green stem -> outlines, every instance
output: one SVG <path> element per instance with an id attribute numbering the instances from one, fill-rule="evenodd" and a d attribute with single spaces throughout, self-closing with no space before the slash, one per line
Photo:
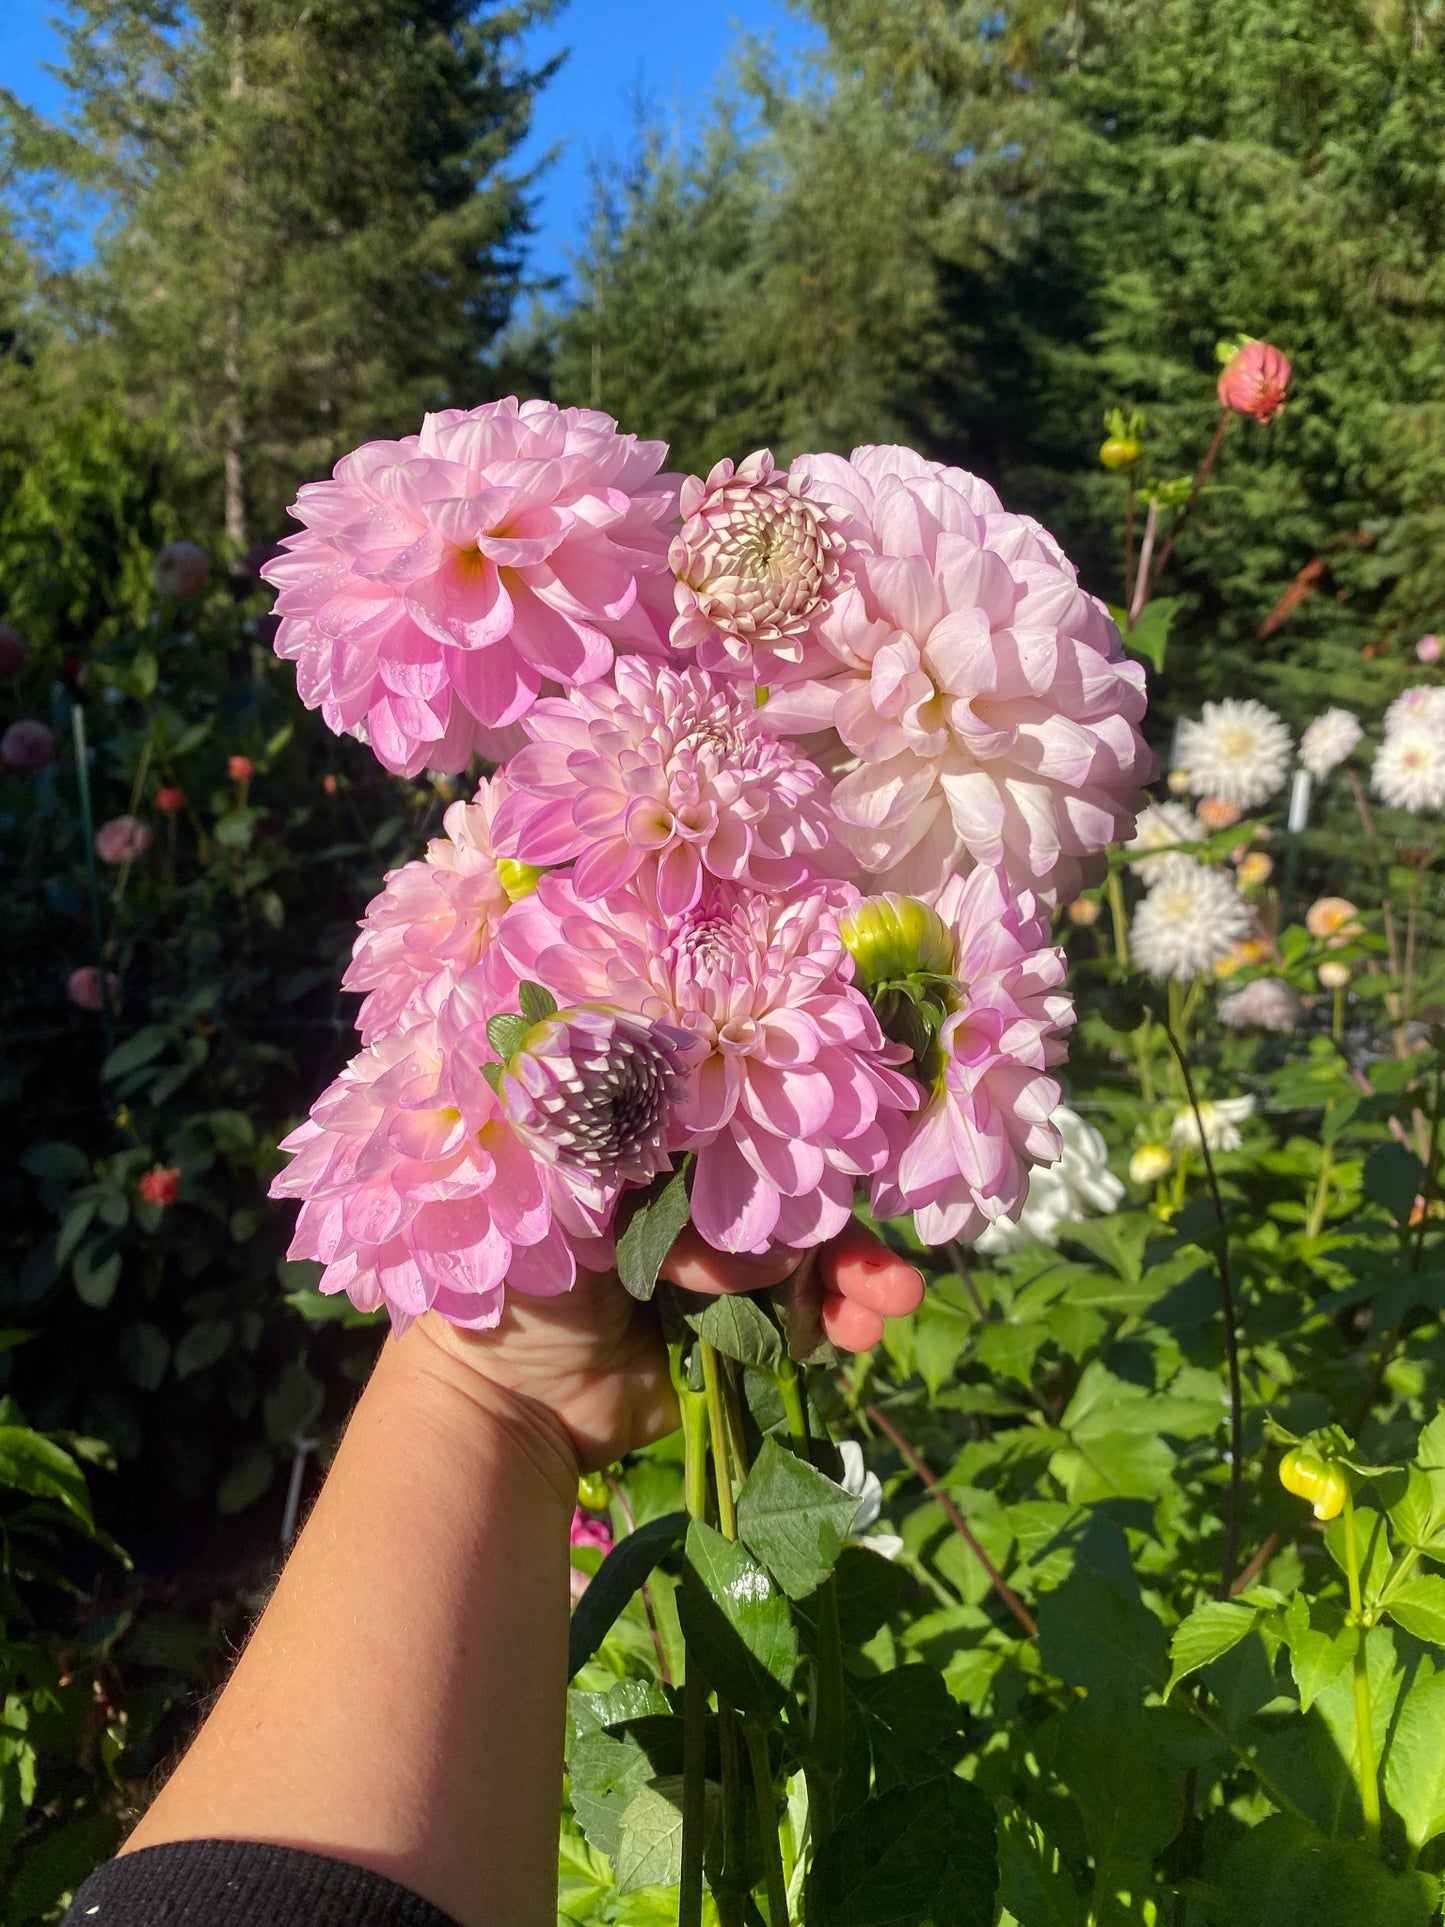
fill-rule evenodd
<path id="1" fill-rule="evenodd" d="M 1110 905 L 1116 959 L 1121 968 L 1128 969 L 1130 962 L 1128 935 L 1128 925 L 1123 896 L 1120 874 L 1117 869 L 1111 869 L 1107 880 L 1107 892 Z"/>
<path id="2" fill-rule="evenodd" d="M 738 1886 L 738 1871 L 744 1856 L 742 1850 L 742 1779 L 738 1716 L 719 1694 L 718 1707 L 722 1822 L 720 1852 L 721 1865 L 713 1885 L 721 1927 L 739 1927 L 745 1918 L 745 1892 Z"/>
<path id="3" fill-rule="evenodd" d="M 1306 1237 L 1312 1239 L 1320 1235 L 1327 1212 L 1333 1166 L 1332 1148 L 1327 1144 L 1323 1149 L 1320 1169 L 1306 1228 Z"/>
<path id="4" fill-rule="evenodd" d="M 809 1458 L 809 1431 L 804 1397 L 797 1365 L 785 1349 L 774 1376 L 783 1405 L 789 1432 L 790 1442 L 795 1452 L 804 1459 Z"/>
<path id="5" fill-rule="evenodd" d="M 1360 1786 L 1366 1843 L 1378 1852 L 1381 1826 L 1381 1811 L 1374 1743 L 1372 1702 L 1368 1666 L 1367 1628 L 1362 1607 L 1355 1515 L 1352 1496 L 1347 1495 L 1344 1504 L 1345 1552 L 1351 1616 L 1358 1629 L 1359 1637 L 1353 1661 L 1353 1677 Z"/>
<path id="6" fill-rule="evenodd" d="M 705 1340 L 699 1340 L 704 1382 L 707 1416 L 710 1429 L 718 1505 L 719 1525 L 724 1537 L 731 1541 L 737 1539 L 737 1530 L 725 1402 L 722 1385 L 720 1360 L 714 1347 Z"/>
<path id="7" fill-rule="evenodd" d="M 683 1815 L 678 1927 L 701 1927 L 703 1896 L 703 1854 L 705 1830 L 707 1687 L 694 1653 L 687 1653 L 684 1686 L 683 1773 Z M 687 1511 L 692 1519 L 704 1519 L 707 1508 L 707 1418 L 704 1399 L 688 1388 L 680 1345 L 669 1349 L 672 1374 L 681 1407 L 684 1443 L 684 1476 Z"/>
<path id="8" fill-rule="evenodd" d="M 841 1631 L 838 1607 L 836 1576 L 830 1575 L 818 1592 L 817 1708 L 812 1739 L 813 1770 L 808 1775 L 815 1839 L 820 1846 L 834 1825 L 834 1790 L 841 1775 L 843 1761 L 845 1692 Z"/>
<path id="9" fill-rule="evenodd" d="M 1132 1034 L 1139 1074 L 1141 1093 L 1144 1103 L 1152 1108 L 1156 1100 L 1153 1068 L 1152 1021 L 1147 1014 L 1140 1025 Z"/>
<path id="10" fill-rule="evenodd" d="M 112 1049 L 114 1040 L 113 1021 L 107 975 L 99 878 L 95 848 L 95 826 L 89 779 L 88 749 L 83 706 L 76 702 L 70 709 L 78 794 L 87 871 L 88 892 L 93 928 L 93 941 L 97 962 L 102 1037 L 106 1054 Z"/>
<path id="11" fill-rule="evenodd" d="M 751 1768 L 756 1800 L 759 1832 L 764 1862 L 770 1927 L 789 1927 L 787 1891 L 780 1849 L 778 1818 L 766 1729 L 748 1720 L 743 1727 Z"/>

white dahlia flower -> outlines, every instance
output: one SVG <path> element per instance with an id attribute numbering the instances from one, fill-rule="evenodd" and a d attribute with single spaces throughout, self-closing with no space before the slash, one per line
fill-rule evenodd
<path id="1" fill-rule="evenodd" d="M 1438 721 L 1416 722 L 1402 726 L 1388 733 L 1375 759 L 1371 785 L 1388 805 L 1415 813 L 1445 810 L 1445 716 Z"/>
<path id="2" fill-rule="evenodd" d="M 1061 1105 L 1053 1112 L 1053 1122 L 1061 1129 L 1063 1153 L 1055 1164 L 1035 1167 L 1030 1175 L 1027 1199 L 1017 1219 L 995 1220 L 975 1241 L 977 1249 L 994 1254 L 1010 1251 L 1031 1242 L 1055 1246 L 1062 1225 L 1085 1217 L 1114 1210 L 1124 1197 L 1124 1185 L 1107 1167 L 1107 1147 L 1100 1133 L 1073 1110 Z"/>
<path id="3" fill-rule="evenodd" d="M 1127 851 L 1137 854 L 1128 866 L 1146 886 L 1153 886 L 1167 867 L 1169 854 L 1181 854 L 1177 846 L 1206 841 L 1209 833 L 1187 805 L 1172 800 L 1148 805 L 1138 816 L 1134 836 L 1124 845 Z"/>
<path id="4" fill-rule="evenodd" d="M 1384 726 L 1387 737 L 1406 727 L 1424 725 L 1445 731 L 1445 685 L 1417 685 L 1407 689 L 1389 705 L 1385 713 Z"/>
<path id="5" fill-rule="evenodd" d="M 1171 1142 L 1178 1148 L 1198 1151 L 1205 1145 L 1211 1151 L 1232 1151 L 1240 1148 L 1243 1140 L 1237 1126 L 1254 1114 L 1255 1100 L 1251 1094 L 1236 1098 L 1200 1102 L 1196 1119 L 1193 1107 L 1186 1105 L 1176 1112 L 1171 1128 Z"/>
<path id="6" fill-rule="evenodd" d="M 861 1446 L 854 1440 L 841 1440 L 838 1447 L 843 1466 L 842 1487 L 860 1502 L 849 1530 L 849 1537 L 888 1560 L 894 1560 L 903 1549 L 904 1541 L 898 1535 L 888 1532 L 875 1533 L 870 1530 L 879 1520 L 882 1507 L 882 1487 L 877 1475 L 867 1468 Z"/>
<path id="7" fill-rule="evenodd" d="M 1317 780 L 1322 781 L 1348 758 L 1363 736 L 1363 729 L 1358 719 L 1352 712 L 1332 706 L 1310 723 L 1303 733 L 1299 748 L 1299 759 L 1304 768 Z"/>
<path id="8" fill-rule="evenodd" d="M 1135 961 L 1155 978 L 1188 981 L 1224 959 L 1251 928 L 1251 915 L 1232 877 L 1183 856 L 1166 858 L 1166 869 L 1135 911 L 1130 940 Z"/>
<path id="9" fill-rule="evenodd" d="M 1266 801 L 1284 786 L 1288 774 L 1292 744 L 1288 728 L 1274 712 L 1254 699 L 1230 699 L 1203 705 L 1202 719 L 1181 724 L 1178 737 L 1177 760 L 1188 770 L 1192 792 L 1219 798 L 1246 809 Z"/>

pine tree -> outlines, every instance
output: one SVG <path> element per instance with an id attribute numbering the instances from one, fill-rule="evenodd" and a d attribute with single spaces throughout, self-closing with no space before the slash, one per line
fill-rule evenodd
<path id="1" fill-rule="evenodd" d="M 200 0 L 183 10 L 171 0 L 75 0 L 65 76 L 73 107 L 69 132 L 11 123 L 28 160 L 101 197 L 106 210 L 93 263 L 65 291 L 73 315 L 88 312 L 136 410 L 168 414 L 182 433 L 199 482 L 213 493 L 232 554 L 275 528 L 294 484 L 367 435 L 410 431 L 426 406 L 473 404 L 488 392 L 487 351 L 511 312 L 528 224 L 527 180 L 507 168 L 544 75 L 518 64 L 516 35 L 548 10 L 551 0 L 485 7 L 463 0 Z"/>

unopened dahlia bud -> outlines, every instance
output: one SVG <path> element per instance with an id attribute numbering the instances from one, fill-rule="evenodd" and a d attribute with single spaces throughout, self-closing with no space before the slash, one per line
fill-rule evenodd
<path id="1" fill-rule="evenodd" d="M 175 815 L 186 805 L 184 791 L 177 786 L 165 785 L 157 790 L 154 800 L 154 807 L 164 815 Z"/>
<path id="2" fill-rule="evenodd" d="M 158 592 L 167 598 L 184 599 L 197 596 L 205 589 L 210 577 L 210 561 L 204 549 L 191 541 L 178 541 L 167 545 L 157 552 L 153 562 L 153 578 Z"/>
<path id="3" fill-rule="evenodd" d="M 139 1185 L 139 1195 L 142 1201 L 166 1209 L 174 1205 L 179 1199 L 181 1172 L 180 1167 L 166 1167 L 156 1166 L 141 1177 Z"/>
<path id="4" fill-rule="evenodd" d="M 47 725 L 37 719 L 22 718 L 9 726 L 0 738 L 0 764 L 7 770 L 18 772 L 35 772 L 46 768 L 54 759 L 56 751 L 55 737 Z"/>
<path id="5" fill-rule="evenodd" d="M 1240 806 L 1232 801 L 1216 796 L 1205 796 L 1198 805 L 1196 813 L 1206 829 L 1212 833 L 1231 828 L 1240 821 L 1242 813 Z"/>
<path id="6" fill-rule="evenodd" d="M 1241 857 L 1237 869 L 1238 882 L 1246 889 L 1260 887 L 1270 879 L 1274 867 L 1272 859 L 1262 851 L 1251 851 Z"/>
<path id="7" fill-rule="evenodd" d="M 1222 369 L 1218 382 L 1218 396 L 1223 407 L 1248 416 L 1260 423 L 1267 422 L 1284 406 L 1292 365 L 1279 350 L 1263 340 L 1246 339 Z"/>
<path id="8" fill-rule="evenodd" d="M 509 858 L 498 859 L 496 866 L 498 879 L 510 902 L 516 902 L 534 893 L 541 878 L 545 873 L 545 867 L 530 864 Z"/>
<path id="9" fill-rule="evenodd" d="M 937 912 L 914 898 L 891 893 L 866 899 L 839 917 L 839 934 L 854 961 L 860 983 L 870 988 L 921 973 L 938 976 L 951 975 L 955 962 L 953 937 Z"/>
<path id="10" fill-rule="evenodd" d="M 680 1093 L 692 1043 L 685 1033 L 628 1011 L 586 1007 L 564 1010 L 532 1026 L 509 1057 L 497 1088 L 507 1120 L 544 1160 L 593 1185 L 644 1184 L 670 1164 L 670 1108 Z"/>
<path id="11" fill-rule="evenodd" d="M 18 674 L 23 667 L 28 653 L 26 642 L 20 632 L 8 624 L 0 623 L 0 676 L 9 677 Z"/>
<path id="12" fill-rule="evenodd" d="M 1191 780 L 1189 771 L 1177 768 L 1170 771 L 1167 778 L 1167 787 L 1171 795 L 1178 796 L 1189 795 L 1191 788 Z"/>
<path id="13" fill-rule="evenodd" d="M 1351 980 L 1351 972 L 1349 966 L 1337 960 L 1330 960 L 1320 964 L 1316 973 L 1320 984 L 1325 990 L 1336 991 L 1344 989 Z"/>
<path id="14" fill-rule="evenodd" d="M 668 561 L 677 579 L 671 641 L 676 648 L 697 650 L 700 667 L 717 670 L 755 669 L 761 681 L 777 681 L 776 666 L 801 664 L 815 620 L 824 611 L 837 581 L 844 542 L 822 504 L 809 498 L 807 480 L 776 468 L 769 451 L 761 450 L 737 465 L 723 459 L 704 480 L 688 478 L 681 492 L 682 529 L 672 540 Z"/>
<path id="15" fill-rule="evenodd" d="M 1067 907 L 1068 920 L 1077 927 L 1086 928 L 1091 927 L 1098 921 L 1101 914 L 1101 905 L 1097 899 L 1084 897 L 1071 902 Z"/>
<path id="16" fill-rule="evenodd" d="M 1148 1142 L 1138 1148 L 1130 1159 L 1129 1174 L 1131 1181 L 1140 1186 L 1145 1186 L 1156 1182 L 1169 1173 L 1173 1166 L 1173 1155 L 1168 1146 L 1157 1142 Z"/>

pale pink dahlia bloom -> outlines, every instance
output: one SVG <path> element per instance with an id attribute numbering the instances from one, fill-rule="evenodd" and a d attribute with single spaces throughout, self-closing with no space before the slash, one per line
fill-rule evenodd
<path id="1" fill-rule="evenodd" d="M 367 992 L 356 1021 L 365 1045 L 394 1030 L 406 1010 L 445 972 L 451 980 L 480 960 L 511 900 L 498 869 L 492 834 L 497 808 L 508 791 L 503 776 L 481 782 L 474 801 L 452 803 L 443 819 L 446 835 L 429 842 L 424 857 L 387 874 L 383 888 L 367 908 L 342 985 L 346 990 Z"/>
<path id="2" fill-rule="evenodd" d="M 393 772 L 465 768 L 482 730 L 500 729 L 522 717 L 545 683 L 589 683 L 609 670 L 615 650 L 659 651 L 670 623 L 672 582 L 665 555 L 677 497 L 672 481 L 657 474 L 666 446 L 623 435 L 604 413 L 509 400 L 426 416 L 420 435 L 366 445 L 338 463 L 332 479 L 302 487 L 293 514 L 306 525 L 261 572 L 279 591 L 277 652 L 298 666 L 298 694 L 338 732 L 360 735 Z"/>
<path id="3" fill-rule="evenodd" d="M 1076 1019 L 1064 986 L 1065 954 L 1051 942 L 1048 920 L 1028 893 L 1018 891 L 1000 871 L 979 867 L 965 877 L 952 876 L 934 901 L 939 916 L 953 934 L 957 1002 L 938 1034 L 943 1068 L 895 1166 L 874 1182 L 872 1202 L 874 1217 L 891 1218 L 912 1211 L 919 1237 L 928 1245 L 976 1238 L 989 1224 L 1018 1218 L 1027 1201 L 1031 1169 L 1059 1160 L 1064 1145 L 1057 1120 L 1061 1087 L 1047 1072 L 1066 1054 L 1062 1034 Z"/>
<path id="4" fill-rule="evenodd" d="M 596 1143 L 595 1123 L 617 1148 L 617 1168 L 652 1169 L 688 1040 L 627 1015 L 569 1026 L 570 1012 L 524 1038 L 493 1088 L 484 1066 L 499 1067 L 485 1027 L 499 1006 L 474 970 L 448 996 L 436 1016 L 416 1014 L 354 1058 L 282 1144 L 294 1160 L 272 1183 L 271 1196 L 303 1199 L 289 1256 L 323 1263 L 322 1292 L 344 1292 L 363 1310 L 385 1304 L 398 1331 L 430 1308 L 466 1329 L 492 1326 L 500 1316 L 505 1287 L 546 1296 L 570 1289 L 580 1264 L 604 1268 L 612 1256 L 605 1224 L 624 1179 L 612 1173 L 604 1181 L 574 1147 Z M 527 1095 L 537 1080 L 562 1099 L 555 1131 L 548 1128 L 549 1105 Z M 530 1068 L 533 1042 L 539 1046 L 539 1074 Z"/>
<path id="5" fill-rule="evenodd" d="M 833 729 L 857 764 L 835 784 L 833 804 L 841 833 L 866 870 L 903 892 L 928 893 L 951 871 L 1000 866 L 1013 884 L 1051 902 L 1072 900 L 1101 870 L 1105 846 L 1130 833 L 1153 762 L 1137 726 L 1147 706 L 1143 668 L 1124 658 L 1119 634 L 1102 604 L 1079 588 L 1073 567 L 1039 524 L 1004 510 L 988 485 L 962 471 L 930 463 L 905 448 L 855 449 L 852 459 L 810 455 L 796 464 L 850 541 L 850 574 L 819 626 L 833 665 L 805 682 L 771 692 L 763 714 L 771 727 L 794 734 Z"/>
<path id="6" fill-rule="evenodd" d="M 103 823 L 96 832 L 94 842 L 96 852 L 104 862 L 116 866 L 124 866 L 140 860 L 153 845 L 153 832 L 149 826 L 134 816 L 126 814 Z"/>
<path id="7" fill-rule="evenodd" d="M 779 892 L 805 880 L 830 850 L 828 785 L 816 766 L 764 728 L 751 687 L 729 684 L 695 668 L 676 669 L 635 658 L 618 660 L 613 684 L 597 684 L 536 706 L 525 725 L 533 743 L 513 756 L 506 773 L 512 792 L 497 813 L 493 839 L 499 853 L 542 867 L 575 861 L 572 883 L 580 898 L 604 897 L 635 878 L 665 918 L 678 916 L 696 905 L 710 876 Z"/>
<path id="8" fill-rule="evenodd" d="M 676 1108 L 680 1148 L 696 1151 L 691 1221 L 716 1250 L 763 1252 L 775 1245 L 805 1248 L 833 1236 L 849 1221 L 857 1180 L 880 1172 L 902 1138 L 904 1117 L 918 1104 L 918 1087 L 897 1069 L 909 1053 L 884 1039 L 869 1004 L 852 982 L 852 965 L 837 931 L 838 906 L 856 893 L 821 886 L 780 903 L 733 885 L 716 884 L 696 907 L 677 919 L 661 921 L 633 888 L 598 902 L 583 902 L 566 879 L 550 877 L 508 917 L 497 943 L 516 974 L 542 981 L 559 997 L 629 1007 L 692 1034 L 703 1053 Z"/>
<path id="9" fill-rule="evenodd" d="M 683 484 L 680 501 L 683 527 L 672 539 L 669 560 L 676 577 L 673 647 L 696 650 L 703 668 L 752 674 L 763 685 L 793 680 L 819 666 L 816 626 L 838 584 L 844 540 L 796 464 L 790 472 L 777 469 L 768 450 L 760 450 L 736 465 L 728 458 L 717 463 L 705 480 L 690 476 Z"/>

